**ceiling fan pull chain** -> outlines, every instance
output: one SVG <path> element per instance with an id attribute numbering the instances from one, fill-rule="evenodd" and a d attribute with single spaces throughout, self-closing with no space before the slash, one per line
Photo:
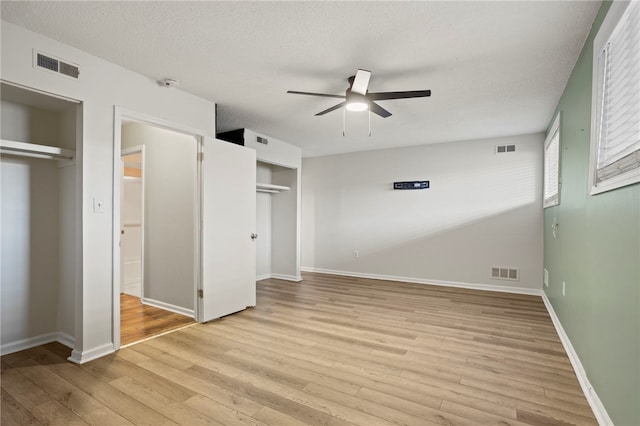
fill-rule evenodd
<path id="1" fill-rule="evenodd" d="M 372 111 L 368 110 L 368 123 L 369 129 L 368 136 L 371 137 L 371 112 Z"/>
<path id="2" fill-rule="evenodd" d="M 343 137 L 346 136 L 346 108 L 343 108 Z"/>

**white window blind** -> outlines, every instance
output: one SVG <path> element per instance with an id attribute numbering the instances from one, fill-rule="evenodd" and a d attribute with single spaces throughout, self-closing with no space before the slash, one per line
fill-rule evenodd
<path id="1" fill-rule="evenodd" d="M 606 40 L 601 41 L 594 54 L 598 56 L 594 75 L 597 79 L 595 99 L 595 117 L 596 155 L 594 175 L 596 186 L 602 182 L 640 167 L 640 2 L 630 2 Z"/>
<path id="2" fill-rule="evenodd" d="M 559 164 L 560 144 L 559 115 L 555 120 L 553 125 L 545 142 L 544 149 L 544 179 L 543 192 L 544 194 L 543 207 L 549 207 L 559 204 Z"/>

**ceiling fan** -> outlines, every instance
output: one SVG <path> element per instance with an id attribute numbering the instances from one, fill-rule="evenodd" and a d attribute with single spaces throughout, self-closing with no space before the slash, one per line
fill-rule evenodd
<path id="1" fill-rule="evenodd" d="M 367 92 L 370 78 L 372 72 L 358 68 L 355 75 L 348 78 L 350 87 L 346 89 L 345 95 L 340 95 L 293 91 L 287 91 L 287 93 L 305 95 L 344 99 L 344 101 L 315 115 L 320 116 L 338 109 L 344 106 L 348 111 L 363 111 L 368 109 L 383 118 L 391 116 L 391 113 L 374 102 L 374 101 L 423 97 L 428 97 L 432 94 L 430 90 L 403 91 L 389 92 L 381 92 L 375 93 Z"/>

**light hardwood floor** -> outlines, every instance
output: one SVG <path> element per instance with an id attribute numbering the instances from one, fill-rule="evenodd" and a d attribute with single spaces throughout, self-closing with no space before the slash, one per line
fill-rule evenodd
<path id="1" fill-rule="evenodd" d="M 269 279 L 258 283 L 258 307 L 203 325 L 196 325 L 122 349 L 119 353 L 79 366 L 64 361 L 70 350 L 57 343 L 2 357 L 2 424 L 117 424 L 330 425 L 481 425 L 592 425 L 596 423 L 540 297 L 536 297 L 311 274 L 305 274 L 302 284 Z"/>
<path id="2" fill-rule="evenodd" d="M 181 327 L 195 322 L 192 318 L 147 305 L 141 304 L 140 298 L 122 293 L 120 296 L 121 310 L 121 344 L 122 346 Z"/>

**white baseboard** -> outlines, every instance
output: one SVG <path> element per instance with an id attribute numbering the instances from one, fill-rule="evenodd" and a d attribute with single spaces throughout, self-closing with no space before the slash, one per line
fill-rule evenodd
<path id="1" fill-rule="evenodd" d="M 57 335 L 56 341 L 66 346 L 71 349 L 74 349 L 75 345 L 75 338 L 72 336 L 66 333 L 62 332 L 58 332 Z"/>
<path id="2" fill-rule="evenodd" d="M 74 338 L 66 333 L 60 332 L 52 332 L 17 341 L 4 344 L 0 347 L 0 355 L 4 356 L 13 353 L 32 348 L 38 346 L 54 342 L 58 342 L 70 348 L 74 348 Z"/>
<path id="3" fill-rule="evenodd" d="M 343 276 L 381 280 L 440 286 L 461 288 L 511 293 L 533 295 L 541 296 L 543 293 L 543 289 L 536 289 L 485 284 L 448 281 L 397 276 L 374 274 L 345 271 L 308 267 L 301 267 L 302 272 L 311 272 Z"/>
<path id="4" fill-rule="evenodd" d="M 114 347 L 112 343 L 108 343 L 86 351 L 81 351 L 74 349 L 71 355 L 67 360 L 76 364 L 83 364 L 93 360 L 115 352 Z"/>
<path id="5" fill-rule="evenodd" d="M 176 313 L 190 317 L 195 319 L 195 312 L 193 309 L 189 309 L 156 300 L 142 297 L 140 301 L 144 304 L 162 309 L 168 311 Z"/>
<path id="6" fill-rule="evenodd" d="M 256 277 L 256 281 L 259 281 L 272 278 L 277 279 L 295 282 L 300 282 L 304 279 L 300 276 L 297 276 L 281 274 L 264 274 Z"/>
<path id="7" fill-rule="evenodd" d="M 599 424 L 603 426 L 613 426 L 613 422 L 609 416 L 605 408 L 592 385 L 589 382 L 587 375 L 581 362 L 552 305 L 546 294 L 542 293 L 542 298 L 560 339 L 572 365 L 584 394 Z"/>
<path id="8" fill-rule="evenodd" d="M 303 281 L 301 276 L 297 276 L 281 274 L 271 274 L 271 278 L 295 282 L 299 282 Z"/>
<path id="9" fill-rule="evenodd" d="M 123 287 L 123 292 L 126 294 L 131 295 L 136 297 L 140 297 L 140 283 L 134 284 L 136 283 L 132 284 L 128 284 Z"/>

